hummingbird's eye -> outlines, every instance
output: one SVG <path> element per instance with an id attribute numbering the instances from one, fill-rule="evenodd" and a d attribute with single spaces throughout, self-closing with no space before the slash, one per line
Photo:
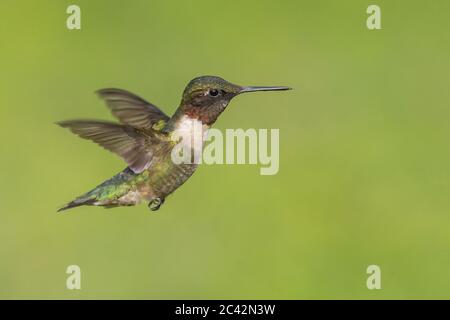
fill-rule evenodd
<path id="1" fill-rule="evenodd" d="M 209 95 L 213 97 L 217 97 L 219 95 L 219 91 L 216 89 L 210 89 L 208 93 Z"/>

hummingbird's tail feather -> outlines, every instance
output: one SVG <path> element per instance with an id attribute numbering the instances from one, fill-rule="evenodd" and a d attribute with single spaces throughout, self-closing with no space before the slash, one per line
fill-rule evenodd
<path id="1" fill-rule="evenodd" d="M 93 204 L 95 201 L 95 199 L 88 199 L 78 198 L 74 200 L 73 200 L 57 210 L 57 212 L 61 212 L 66 210 L 80 206 L 87 205 L 93 205 Z"/>
<path id="2" fill-rule="evenodd" d="M 136 175 L 131 169 L 127 168 L 126 169 L 99 185 L 90 191 L 78 197 L 56 211 L 61 212 L 76 207 L 85 205 L 92 206 L 115 207 L 121 205 L 135 205 L 133 197 L 121 201 L 121 198 L 129 192 L 133 192 L 133 184 L 132 182 Z"/>

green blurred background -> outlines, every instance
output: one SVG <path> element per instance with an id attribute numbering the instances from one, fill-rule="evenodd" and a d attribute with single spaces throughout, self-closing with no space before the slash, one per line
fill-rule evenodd
<path id="1" fill-rule="evenodd" d="M 0 123 L 1 141 L 0 176 L 0 298 L 136 298 L 140 299 L 215 298 L 295 299 L 322 298 L 450 298 L 450 152 L 448 140 L 450 136 L 450 42 L 449 1 L 312 1 L 214 1 L 22 1 L 2 0 L 0 6 Z M 215 125 L 219 128 L 280 128 L 280 172 L 274 176 L 261 176 L 257 165 L 202 166 L 184 186 L 172 195 L 156 215 L 143 206 L 110 210 L 88 206 L 59 215 L 56 208 L 125 168 L 121 159 L 53 124 L 57 120 L 76 118 L 113 119 L 93 91 L 106 87 L 120 87 L 139 94 L 171 114 L 178 105 L 183 87 L 192 77 L 207 74 L 217 75 L 243 85 L 289 85 L 296 89 L 292 92 L 251 94 L 236 98 Z M 371 31 L 366 28 L 366 6 L 375 3 L 382 9 L 382 30 Z M 366 267 L 374 263 L 382 267 L 382 290 L 366 289 Z M 82 269 L 82 290 L 66 290 L 66 268 L 73 263 Z M 72 3 L 81 6 L 82 30 L 66 29 L 66 7 Z"/>

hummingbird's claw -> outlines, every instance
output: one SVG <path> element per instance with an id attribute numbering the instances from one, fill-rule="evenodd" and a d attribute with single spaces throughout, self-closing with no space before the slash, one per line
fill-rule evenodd
<path id="1" fill-rule="evenodd" d="M 157 211 L 164 202 L 166 200 L 163 198 L 156 198 L 149 202 L 148 207 L 151 211 Z"/>

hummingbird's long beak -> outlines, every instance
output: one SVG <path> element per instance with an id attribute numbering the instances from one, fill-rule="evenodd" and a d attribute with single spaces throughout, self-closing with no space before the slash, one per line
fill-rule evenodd
<path id="1" fill-rule="evenodd" d="M 253 92 L 258 91 L 278 91 L 291 90 L 292 88 L 284 86 L 248 86 L 246 87 L 242 87 L 239 93 Z"/>

